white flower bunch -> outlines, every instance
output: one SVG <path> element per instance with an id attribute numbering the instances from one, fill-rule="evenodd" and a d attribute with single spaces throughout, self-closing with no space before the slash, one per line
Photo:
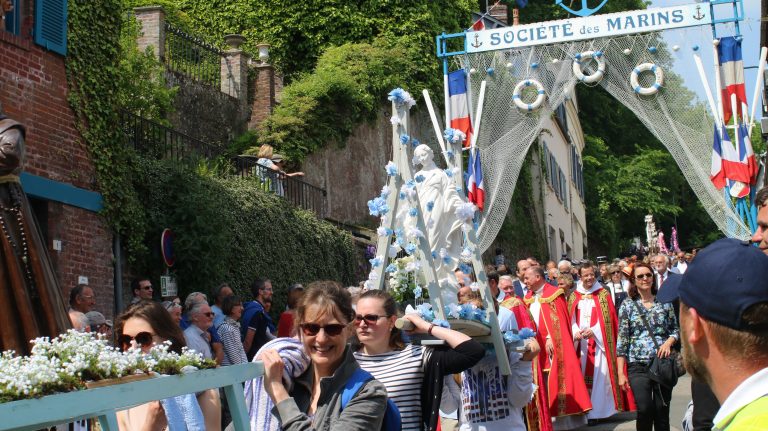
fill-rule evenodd
<path id="1" fill-rule="evenodd" d="M 40 337 L 32 341 L 33 345 L 30 356 L 16 356 L 14 351 L 3 352 L 0 356 L 0 403 L 4 402 L 33 397 L 38 397 L 58 392 L 66 392 L 85 388 L 85 382 L 90 381 L 117 378 L 131 374 L 155 372 L 166 374 L 176 374 L 191 367 L 193 369 L 210 368 L 216 365 L 212 362 L 204 360 L 202 356 L 191 350 L 185 350 L 180 354 L 170 351 L 170 342 L 155 346 L 146 355 L 139 349 L 130 349 L 125 353 L 111 346 L 103 336 L 90 333 L 82 333 L 71 330 L 55 338 Z"/>

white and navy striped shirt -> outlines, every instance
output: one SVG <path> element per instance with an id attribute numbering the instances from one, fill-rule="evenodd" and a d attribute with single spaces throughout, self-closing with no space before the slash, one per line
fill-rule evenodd
<path id="1" fill-rule="evenodd" d="M 422 421 L 420 396 L 422 383 L 424 376 L 424 365 L 426 361 L 426 356 L 430 350 L 418 345 L 407 345 L 403 350 L 374 355 L 368 355 L 358 351 L 354 355 L 361 368 L 369 372 L 379 381 L 385 385 L 389 398 L 393 400 L 400 411 L 403 430 L 420 430 Z"/>

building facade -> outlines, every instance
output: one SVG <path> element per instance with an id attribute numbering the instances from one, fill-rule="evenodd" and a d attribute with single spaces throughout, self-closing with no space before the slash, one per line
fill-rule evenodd
<path id="1" fill-rule="evenodd" d="M 68 90 L 65 67 L 66 49 L 66 15 L 67 1 L 25 0 L 12 0 L 13 8 L 4 14 L 5 28 L 0 33 L 0 108 L 5 115 L 22 123 L 26 128 L 26 158 L 24 172 L 21 177 L 22 185 L 29 197 L 43 235 L 64 297 L 68 298 L 69 292 L 77 283 L 86 283 L 94 289 L 97 302 L 95 308 L 109 317 L 113 316 L 114 293 L 112 243 L 113 236 L 105 221 L 97 214 L 101 207 L 101 197 L 96 190 L 94 170 L 85 143 L 76 129 L 74 115 L 67 100 Z"/>
<path id="2" fill-rule="evenodd" d="M 578 117 L 578 105 L 576 99 L 572 97 L 559 107 L 551 117 L 547 119 L 539 137 L 540 167 L 539 186 L 541 190 L 546 237 L 549 254 L 548 258 L 557 261 L 566 256 L 571 259 L 583 259 L 587 254 L 587 238 L 584 199 L 583 166 L 581 155 L 584 148 L 584 138 Z"/>

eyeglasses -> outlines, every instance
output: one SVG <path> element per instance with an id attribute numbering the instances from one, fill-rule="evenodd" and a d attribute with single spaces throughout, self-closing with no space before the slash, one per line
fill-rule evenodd
<path id="1" fill-rule="evenodd" d="M 153 288 L 153 286 L 151 285 L 147 285 L 149 286 L 145 286 L 141 287 L 141 290 L 152 290 Z"/>
<path id="2" fill-rule="evenodd" d="M 621 273 L 618 271 L 614 271 L 609 273 L 612 275 L 615 275 Z"/>
<path id="3" fill-rule="evenodd" d="M 216 314 L 212 312 L 209 312 L 205 313 L 201 313 L 204 315 L 210 318 L 214 317 L 215 315 Z"/>
<path id="4" fill-rule="evenodd" d="M 118 343 L 120 346 L 122 351 L 125 351 L 131 348 L 132 340 L 142 347 L 147 347 L 152 345 L 153 341 L 153 334 L 146 332 L 140 332 L 134 336 L 130 336 L 125 334 L 121 334 L 118 338 Z"/>
<path id="5" fill-rule="evenodd" d="M 635 275 L 635 278 L 638 279 L 649 279 L 653 277 L 653 274 L 651 273 L 645 273 L 643 274 L 639 274 Z"/>
<path id="6" fill-rule="evenodd" d="M 316 336 L 322 328 L 328 336 L 336 336 L 340 335 L 347 325 L 339 324 L 331 324 L 323 326 L 313 323 L 305 323 L 300 325 L 301 328 L 305 336 Z"/>
<path id="7" fill-rule="evenodd" d="M 372 325 L 376 324 L 380 318 L 385 317 L 389 317 L 392 315 L 383 315 L 371 314 L 368 314 L 364 315 L 356 315 L 355 319 L 355 323 L 358 324 L 364 320 L 367 324 Z"/>

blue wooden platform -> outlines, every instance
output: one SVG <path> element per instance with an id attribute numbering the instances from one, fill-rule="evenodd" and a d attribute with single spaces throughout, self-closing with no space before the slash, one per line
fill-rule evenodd
<path id="1" fill-rule="evenodd" d="M 198 371 L 182 375 L 157 377 L 135 382 L 48 396 L 37 399 L 23 400 L 0 404 L 0 430 L 36 430 L 85 418 L 98 417 L 103 429 L 107 431 L 118 431 L 116 411 L 152 401 L 213 388 L 224 388 L 235 430 L 240 431 L 250 431 L 249 418 L 244 397 L 242 382 L 263 375 L 263 364 L 258 362 Z"/>

